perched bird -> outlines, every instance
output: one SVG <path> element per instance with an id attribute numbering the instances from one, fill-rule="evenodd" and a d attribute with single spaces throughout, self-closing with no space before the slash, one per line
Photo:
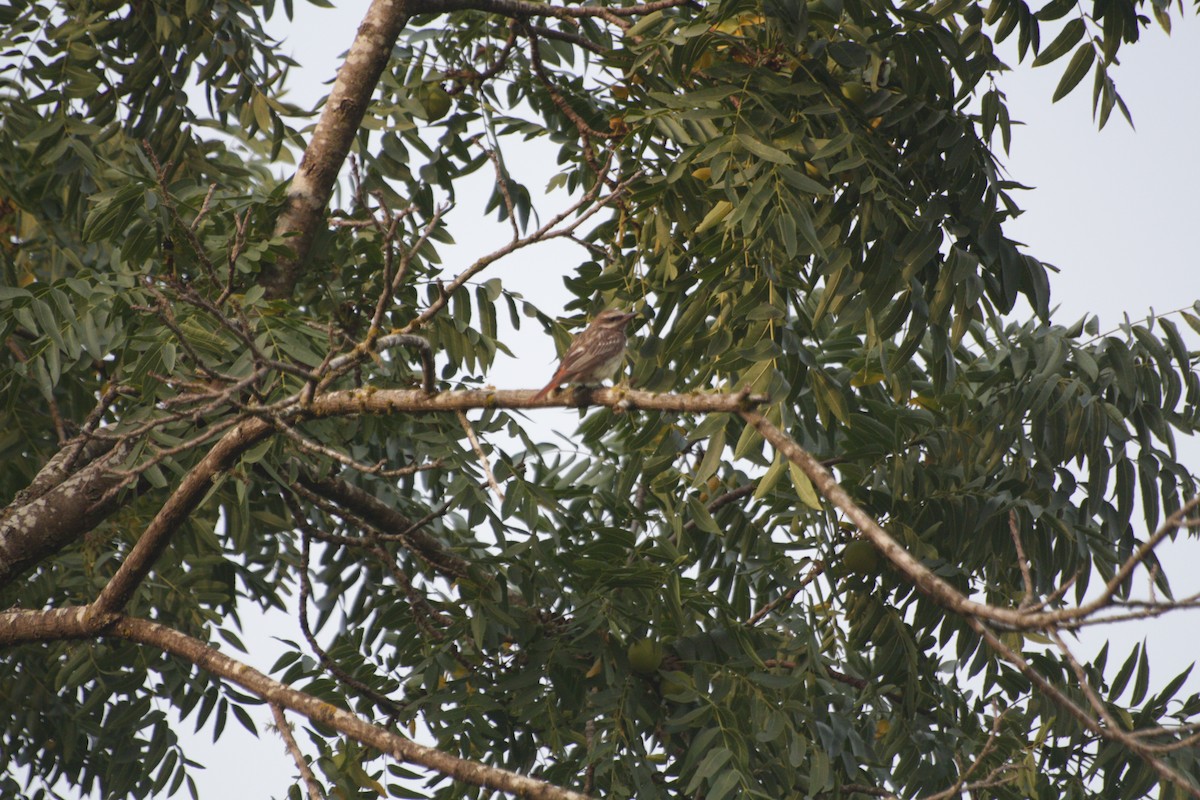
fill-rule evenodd
<path id="1" fill-rule="evenodd" d="M 572 341 L 551 381 L 531 399 L 539 400 L 564 383 L 590 386 L 599 384 L 613 375 L 621 365 L 627 344 L 625 327 L 637 314 L 621 312 L 615 309 L 606 309 L 598 314 L 594 321 Z"/>

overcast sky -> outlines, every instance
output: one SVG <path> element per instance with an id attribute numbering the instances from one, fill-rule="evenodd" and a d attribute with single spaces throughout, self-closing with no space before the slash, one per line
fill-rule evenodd
<path id="1" fill-rule="evenodd" d="M 1067 323 L 1086 313 L 1100 315 L 1104 331 L 1116 325 L 1126 313 L 1134 319 L 1188 305 L 1200 297 L 1200 271 L 1193 241 L 1200 224 L 1200 160 L 1195 143 L 1200 126 L 1200 97 L 1192 83 L 1200 65 L 1200 18 L 1177 20 L 1170 39 L 1156 27 L 1144 33 L 1145 41 L 1122 49 L 1116 84 L 1134 114 L 1135 132 L 1115 112 L 1104 130 L 1097 132 L 1090 113 L 1090 77 L 1070 96 L 1054 106 L 1049 100 L 1067 59 L 1040 69 L 1020 66 L 1000 80 L 1014 118 L 1027 124 L 1014 130 L 1012 155 L 1004 159 L 1010 178 L 1035 188 L 1016 197 L 1027 213 L 1006 231 L 1028 245 L 1031 253 L 1063 270 L 1052 278 L 1052 305 L 1062 306 L 1056 321 Z M 231 719 L 221 743 L 188 754 L 208 765 L 208 770 L 194 772 L 202 798 L 283 796 L 296 770 L 277 737 L 266 730 L 270 713 L 261 707 L 253 714 L 263 733 L 254 741 Z M 292 101 L 304 104 L 325 93 L 339 56 L 351 43 L 363 4 L 346 3 L 337 9 L 321 9 L 297 2 L 297 22 L 275 21 L 271 28 L 284 40 L 284 49 L 306 68 L 292 74 Z M 582 257 L 570 244 L 528 250 L 495 266 L 486 277 L 498 276 L 552 313 L 568 298 L 560 277 Z M 511 345 L 521 360 L 497 364 L 488 379 L 501 388 L 539 388 L 553 369 L 554 346 L 539 330 L 527 326 Z M 1150 636 L 1150 654 L 1157 659 L 1155 677 L 1160 683 L 1196 656 L 1192 640 L 1171 633 L 1200 621 L 1194 612 L 1114 632 L 1133 641 Z M 472 240 L 455 253 L 442 252 L 449 272 L 492 247 L 478 236 L 473 212 L 464 200 L 451 219 L 451 232 L 472 231 Z M 509 165 L 532 190 L 545 185 L 555 159 L 508 156 Z M 294 620 L 278 617 L 259 625 L 249 641 L 271 634 L 298 639 Z M 1173 550 L 1173 557 L 1200 566 L 1200 546 L 1193 542 Z M 245 660 L 265 671 L 275 659 L 275 651 L 254 653 Z M 543 412 L 546 419 L 569 425 L 575 412 Z M 1188 444 L 1193 470 L 1200 469 L 1200 447 Z M 1091 656 L 1090 644 L 1085 640 L 1080 655 Z"/>

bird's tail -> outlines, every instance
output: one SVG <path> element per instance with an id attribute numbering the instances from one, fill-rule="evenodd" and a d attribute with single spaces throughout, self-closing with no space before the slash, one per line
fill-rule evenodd
<path id="1" fill-rule="evenodd" d="M 531 401 L 538 401 L 544 399 L 549 393 L 561 384 L 557 381 L 552 381 L 550 383 L 535 394 L 531 399 Z"/>

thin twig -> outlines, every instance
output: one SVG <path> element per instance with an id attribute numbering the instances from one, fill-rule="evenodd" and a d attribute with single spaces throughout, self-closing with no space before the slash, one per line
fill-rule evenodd
<path id="1" fill-rule="evenodd" d="M 490 147 L 485 150 L 487 156 L 492 163 L 496 176 L 496 187 L 500 191 L 512 232 L 512 241 L 520 239 L 520 231 L 518 225 L 515 204 L 510 192 L 508 174 L 502 164 L 498 149 Z M 494 139 L 494 134 L 491 130 L 491 115 L 484 105 L 483 112 L 485 120 L 488 124 L 489 133 Z"/>
<path id="2" fill-rule="evenodd" d="M 376 528 L 378 540 L 399 542 L 443 576 L 454 582 L 469 575 L 469 563 L 453 552 L 441 542 L 421 529 L 446 512 L 449 506 L 443 506 L 414 521 L 368 493 L 344 481 L 330 477 L 320 478 L 308 471 L 301 471 L 293 489 L 306 494 L 310 493 L 337 505 L 337 510 L 330 512 L 342 517 L 351 512 L 362 520 L 361 526 Z"/>
<path id="3" fill-rule="evenodd" d="M 585 147 L 590 149 L 591 145 L 589 139 L 594 138 L 604 140 L 615 137 L 611 132 L 603 132 L 591 127 L 575 109 L 571 107 L 558 91 L 546 70 L 541 58 L 538 37 L 534 32 L 531 26 L 526 24 L 522 26 L 528 35 L 530 44 L 529 54 L 531 67 L 555 105 L 576 128 L 584 140 Z M 590 155 L 594 160 L 594 153 Z"/>
<path id="4" fill-rule="evenodd" d="M 499 500 L 504 501 L 504 493 L 495 478 L 486 455 L 483 450 L 471 424 L 463 411 L 459 410 L 456 415 L 466 435 L 471 446 L 479 461 L 484 472 L 487 483 Z"/>
<path id="5" fill-rule="evenodd" d="M 984 745 L 967 770 L 960 775 L 953 785 L 942 791 L 924 798 L 923 800 L 947 800 L 961 795 L 971 776 L 996 747 L 1001 725 L 1005 715 L 1004 711 L 997 713 L 993 706 L 994 715 L 990 732 Z M 985 780 L 991 779 L 998 772 L 994 771 Z M 1007 768 L 1011 768 L 1011 765 L 1003 765 Z"/>
<path id="6" fill-rule="evenodd" d="M 813 562 L 808 571 L 798 584 L 783 595 L 765 604 L 747 620 L 746 625 L 752 628 L 767 615 L 781 605 L 788 604 L 815 579 L 824 572 L 824 563 L 818 560 Z"/>
<path id="7" fill-rule="evenodd" d="M 276 723 L 276 727 L 284 741 L 287 748 L 298 768 L 301 777 L 305 785 L 310 800 L 321 800 L 323 794 L 319 785 L 293 735 L 291 725 L 286 718 L 284 710 L 279 704 L 273 702 L 269 704 Z"/>
<path id="8" fill-rule="evenodd" d="M 1035 604 L 1035 592 L 1029 563 L 1024 550 L 1021 538 L 1015 509 L 1009 509 L 1009 526 L 1016 552 L 1018 562 L 1025 588 L 1025 594 L 1020 604 L 1021 609 Z"/>
<path id="9" fill-rule="evenodd" d="M 367 344 L 379 335 L 385 310 L 390 306 L 392 299 L 402 286 L 412 261 L 439 225 L 442 218 L 450 209 L 449 204 L 441 204 L 435 210 L 418 235 L 412 246 L 405 249 L 399 266 L 393 276 L 390 269 L 385 270 L 385 280 L 367 334 Z M 385 240 L 390 244 L 393 240 L 400 219 L 392 214 Z"/>
<path id="10" fill-rule="evenodd" d="M 758 485 L 755 481 L 754 483 L 749 483 L 721 495 L 711 501 L 706 507 L 710 514 L 715 512 L 719 509 L 744 497 L 753 494 Z"/>
<path id="11" fill-rule="evenodd" d="M 69 438 L 66 429 L 57 401 L 52 393 L 45 396 L 55 430 L 57 439 L 60 446 L 65 444 Z M 4 341 L 7 347 L 19 363 L 25 364 L 28 362 L 27 356 L 11 336 Z"/>
<path id="12" fill-rule="evenodd" d="M 636 171 L 621 182 L 604 197 L 598 197 L 604 185 L 599 181 L 582 197 L 536 230 L 516 241 L 511 241 L 477 260 L 457 275 L 420 315 L 405 326 L 398 333 L 410 333 L 422 327 L 445 307 L 449 297 L 477 274 L 505 256 L 532 244 L 570 235 L 585 222 L 609 204 L 621 197 L 632 183 L 641 177 L 642 171 Z M 572 221 L 561 228 L 556 227 L 572 215 L 576 215 Z"/>
<path id="13" fill-rule="evenodd" d="M 526 23 L 527 29 L 540 37 L 565 41 L 596 54 L 601 55 L 607 52 L 604 47 L 580 35 L 554 29 L 531 23 Z"/>
<path id="14" fill-rule="evenodd" d="M 331 447 L 306 437 L 292 426 L 276 418 L 272 420 L 277 430 L 304 451 L 328 458 L 359 472 L 391 478 L 402 477 L 426 470 L 440 468 L 441 461 L 424 464 L 411 464 L 403 467 L 386 469 L 386 461 L 381 461 L 373 465 L 361 462 Z"/>
<path id="15" fill-rule="evenodd" d="M 308 620 L 308 602 L 313 590 L 309 574 L 310 551 L 313 528 L 293 498 L 285 493 L 284 499 L 292 513 L 294 521 L 301 530 L 301 562 L 299 566 L 299 592 L 297 610 L 298 621 L 303 636 L 324 669 L 348 687 L 395 715 L 403 712 L 403 706 L 350 674 L 339 665 L 317 641 Z"/>

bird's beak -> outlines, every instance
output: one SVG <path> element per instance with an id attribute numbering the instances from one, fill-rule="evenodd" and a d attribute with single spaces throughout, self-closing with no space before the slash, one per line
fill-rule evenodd
<path id="1" fill-rule="evenodd" d="M 620 320 L 622 323 L 626 323 L 640 315 L 636 312 L 628 312 L 621 315 Z"/>

